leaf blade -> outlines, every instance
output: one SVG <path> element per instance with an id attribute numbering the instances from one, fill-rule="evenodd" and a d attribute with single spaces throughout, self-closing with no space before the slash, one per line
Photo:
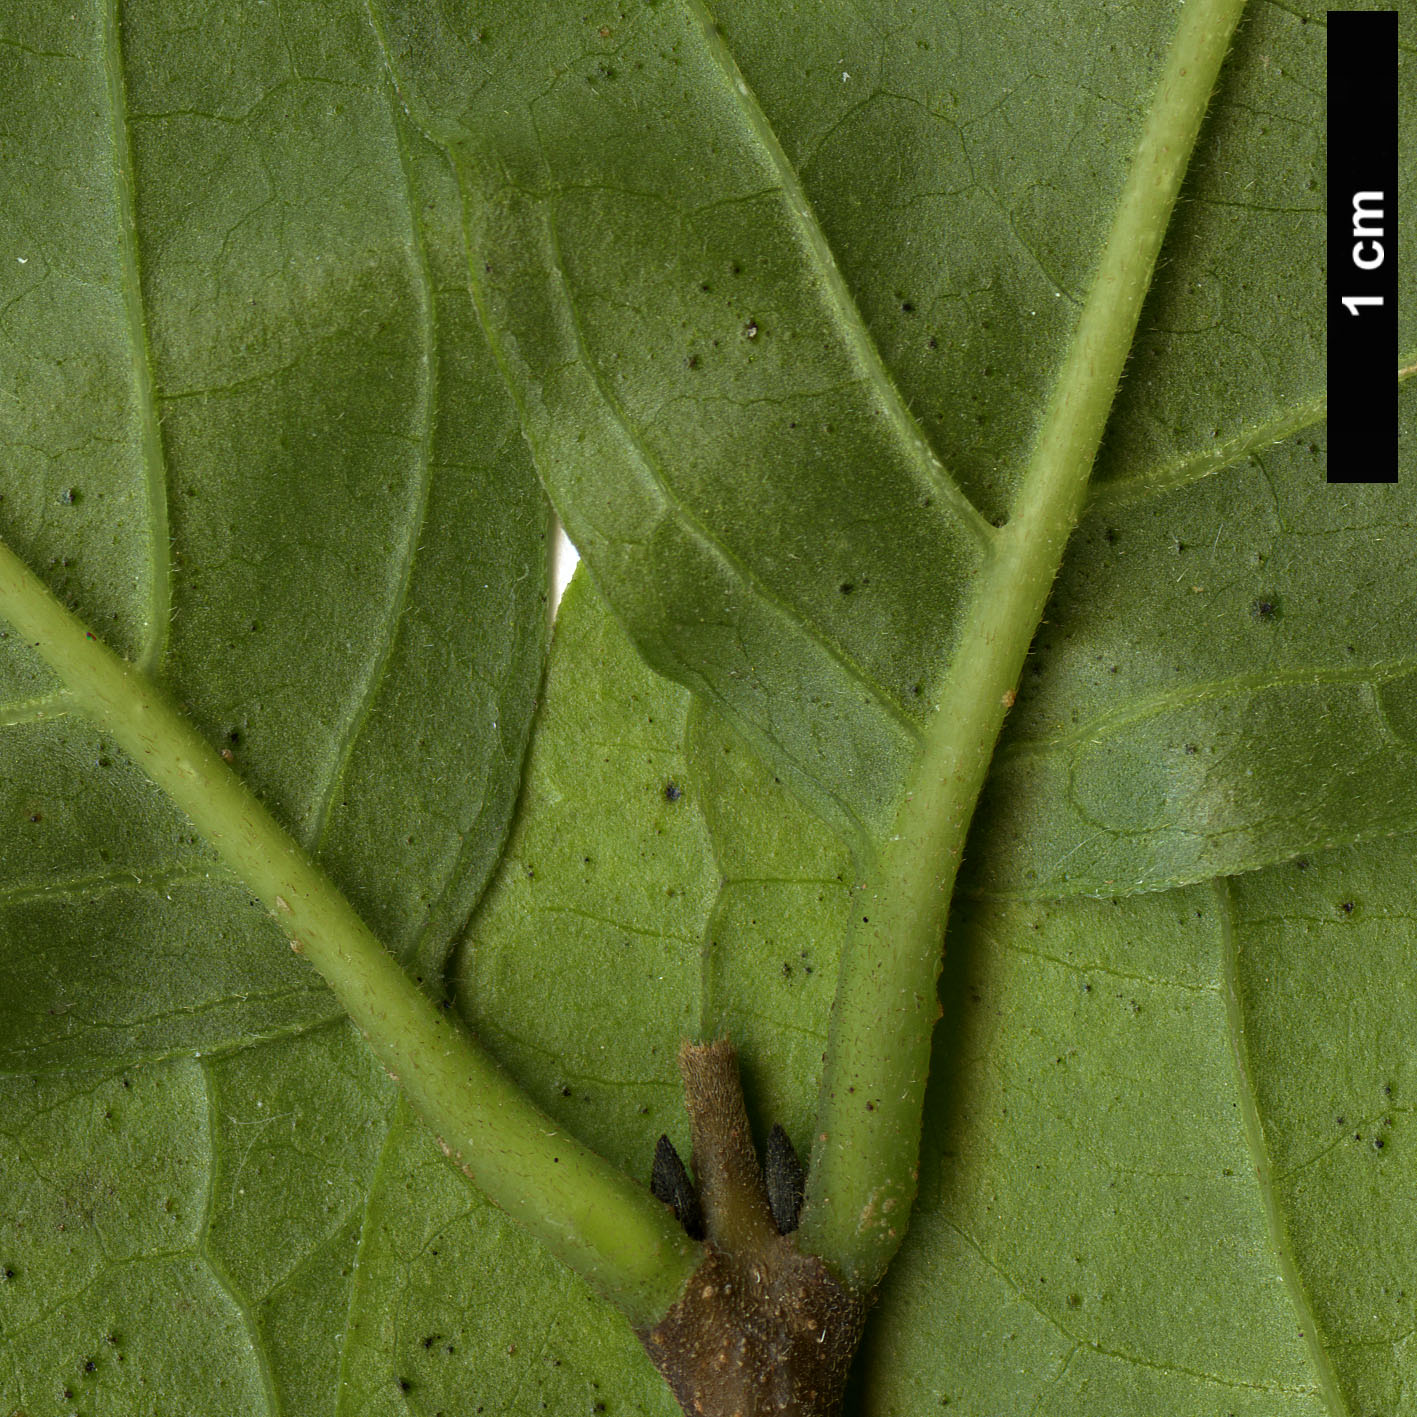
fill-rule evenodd
<path id="1" fill-rule="evenodd" d="M 372 36 L 356 17 L 324 33 L 307 18 L 216 29 L 205 49 L 158 7 L 128 6 L 118 51 L 111 5 L 62 17 L 9 15 L 7 111 L 27 140 L 5 152 L 6 236 L 22 256 L 0 271 L 11 336 L 6 366 L 33 396 L 0 407 L 5 536 L 50 573 L 53 586 L 136 658 L 168 644 L 162 672 L 205 731 L 309 844 L 324 830 L 323 858 L 387 941 L 435 981 L 506 836 L 544 650 L 545 505 L 460 275 L 464 262 L 457 192 L 445 165 L 395 111 Z M 46 1067 L 224 1046 L 328 1019 L 332 1005 L 316 991 L 299 1008 L 255 1009 L 291 961 L 242 891 L 217 870 L 199 898 L 218 909 L 222 929 L 208 935 L 202 913 L 149 891 L 126 923 L 86 905 L 87 922 L 33 894 L 61 876 L 101 884 L 211 866 L 104 738 L 75 723 L 36 659 L 8 636 L 0 645 L 3 736 L 4 892 L 30 891 L 23 913 L 7 920 L 8 1026 L 16 1067 L 33 1066 L 47 1008 L 72 1015 L 70 990 L 84 981 L 90 1027 L 45 1039 Z M 96 967 L 85 929 L 156 943 L 155 957 L 129 970 Z M 154 547 L 172 549 L 175 568 L 166 613 L 153 618 Z M 73 182 L 42 180 L 45 151 L 74 154 Z M 17 948 L 19 931 L 52 941 L 47 962 Z M 226 54 L 230 84 L 213 84 L 212 54 Z M 155 463 L 149 403 L 158 411 L 163 457 Z M 187 950 L 202 962 L 194 969 L 157 967 Z M 340 790 L 338 734 L 346 730 L 346 780 Z"/>
<path id="2" fill-rule="evenodd" d="M 565 75 L 530 101 L 510 99 L 505 78 L 469 103 L 420 62 L 424 17 L 388 6 L 385 40 L 404 94 L 422 123 L 450 145 L 468 194 L 474 282 L 546 481 L 555 489 L 571 534 L 652 662 L 726 706 L 812 799 L 843 826 L 885 831 L 891 794 L 925 719 L 940 646 L 955 642 L 962 623 L 961 584 L 980 563 L 993 531 L 952 491 L 864 331 L 806 201 L 717 35 L 704 33 L 701 13 L 640 15 L 622 27 L 614 48 L 645 98 L 617 99 L 613 77 L 603 80 L 605 102 L 585 107 L 574 79 L 600 84 L 599 70 L 575 53 L 580 23 L 558 29 L 541 16 L 501 40 L 535 68 L 548 44 Z M 632 285 L 612 297 L 605 267 L 630 249 L 647 269 L 669 273 L 652 295 Z M 656 106 L 653 176 L 644 171 L 650 95 Z M 725 456 L 756 470 L 751 483 L 721 476 Z M 737 425 L 732 445 L 710 441 L 710 420 Z M 696 142 L 703 122 L 717 135 L 712 146 Z M 788 529 L 782 546 L 756 528 Z M 665 114 L 684 104 L 665 135 Z M 889 567 L 906 563 L 914 584 Z"/>
<path id="3" fill-rule="evenodd" d="M 1106 900 L 960 900 L 952 916 L 930 1086 L 918 1208 L 867 1334 L 855 1410 L 906 1417 L 946 1396 L 963 1409 L 1190 1415 L 1199 1401 L 1256 1417 L 1344 1412 L 1322 1386 L 1309 1314 L 1349 1408 L 1394 1407 L 1412 1362 L 1401 1338 L 1417 1253 L 1407 1241 L 1413 1153 L 1404 1140 L 1412 1022 L 1409 992 L 1393 986 L 1413 939 L 1405 895 L 1412 841 L 1373 843 L 1223 881 Z M 480 915 L 463 964 L 467 999 L 550 1108 L 571 1119 L 602 1098 L 599 1143 L 644 1168 L 660 1131 L 682 1128 L 668 1053 L 681 1020 L 671 1000 L 694 989 L 693 920 L 709 964 L 700 1030 L 741 1039 L 756 1134 L 780 1120 L 798 1143 L 812 1129 L 811 1069 L 825 1042 L 835 964 L 829 946 L 852 915 L 848 857 L 827 829 L 796 808 L 731 728 L 636 668 L 627 645 L 581 577 L 569 597 L 550 695 L 592 686 L 596 732 L 569 714 L 551 720 L 506 867 Z M 666 888 L 683 889 L 691 914 L 656 943 L 641 932 L 629 950 L 613 927 L 565 937 L 557 968 L 615 1024 L 607 1035 L 546 1010 L 543 966 L 515 946 L 519 926 L 571 892 L 585 913 L 613 923 L 626 878 L 608 870 L 585 876 L 580 841 L 608 842 L 644 867 L 642 911 Z M 710 848 L 696 831 L 668 854 L 649 798 L 668 774 L 685 793 L 673 806 L 705 813 Z M 626 1073 L 641 1029 L 659 1046 L 658 1078 Z M 668 996 L 644 989 L 671 957 L 680 971 Z M 717 892 L 695 872 L 707 848 L 716 864 Z M 655 718 L 654 776 L 638 731 Z M 1249 1105 L 1258 1119 L 1268 1162 L 1240 1114 Z M 1368 1125 L 1392 1117 L 1376 1150 Z M 607 1058 L 623 1090 L 604 1088 Z"/>

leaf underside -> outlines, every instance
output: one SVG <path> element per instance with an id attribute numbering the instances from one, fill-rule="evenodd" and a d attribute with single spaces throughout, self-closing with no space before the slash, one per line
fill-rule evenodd
<path id="1" fill-rule="evenodd" d="M 1050 5 L 789 14 L 744 4 L 629 10 L 226 6 L 195 25 L 168 3 L 28 7 L 0 12 L 0 532 L 107 638 L 155 671 L 431 990 L 448 985 L 471 1024 L 555 1118 L 645 1179 L 661 1131 L 688 1155 L 674 1056 L 682 1035 L 733 1035 L 759 1140 L 778 1122 L 805 1153 L 853 872 L 841 833 L 877 830 L 931 695 L 983 523 L 1007 514 L 1175 14 Z M 1144 319 L 1083 522 L 1036 643 L 968 851 L 965 897 L 951 922 L 916 1216 L 858 1361 L 857 1412 L 1342 1414 L 1412 1410 L 1417 1249 L 1411 830 L 1417 826 L 1417 607 L 1412 490 L 1323 486 L 1322 181 L 1323 12 L 1257 5 L 1228 64 Z M 0 1403 L 28 1412 L 348 1413 L 675 1410 L 624 1324 L 453 1174 L 306 968 L 135 768 L 103 744 L 20 645 L 0 638 Z M 564 603 L 511 844 L 502 853 L 542 666 L 545 516 L 534 453 L 632 644 L 583 576 Z M 1412 468 L 1417 380 L 1402 388 L 1404 469 Z M 1417 364 L 1417 300 L 1405 301 L 1401 365 Z M 698 699 L 644 669 L 636 649 L 698 690 Z"/>

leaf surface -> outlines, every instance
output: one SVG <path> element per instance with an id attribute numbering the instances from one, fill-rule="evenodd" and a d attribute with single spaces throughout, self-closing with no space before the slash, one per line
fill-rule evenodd
<path id="1" fill-rule="evenodd" d="M 806 1144 L 853 869 L 846 847 L 794 799 L 868 834 L 887 816 L 991 521 L 1007 512 L 1175 12 L 1166 6 L 1081 18 L 1073 6 L 817 13 L 679 8 L 473 15 L 469 7 L 227 7 L 192 27 L 166 3 L 8 8 L 0 20 L 0 233 L 0 513 L 4 534 L 103 633 L 158 674 L 430 987 L 501 851 L 541 662 L 544 508 L 517 430 L 518 412 L 603 589 L 643 650 L 734 721 L 649 674 L 586 586 L 569 598 L 515 837 L 454 971 L 461 1009 L 555 1118 L 642 1176 L 660 1130 L 685 1140 L 672 1054 L 683 1032 L 731 1032 L 744 1049 L 753 1119 Z M 1319 270 L 1319 12 L 1262 7 L 1240 35 L 1116 410 L 1094 500 L 1044 627 L 970 851 L 973 893 L 952 922 L 918 1213 L 862 1357 L 856 1410 L 1077 1413 L 1404 1413 L 1413 1401 L 1410 1078 L 1411 838 L 1369 839 L 1414 825 L 1411 495 L 1322 488 L 1321 341 L 1304 292 Z M 320 1412 L 673 1410 L 623 1323 L 460 1182 L 276 931 L 135 770 L 76 718 L 28 652 L 0 639 L 1 1402 L 28 1412 Z M 520 409 L 508 400 L 465 288 L 471 231 L 475 282 Z M 1417 380 L 1402 397 L 1409 465 Z"/>
<path id="2" fill-rule="evenodd" d="M 649 662 L 723 709 L 809 804 L 880 841 L 956 650 L 967 583 L 988 556 L 987 523 L 1008 517 L 1100 251 L 1178 5 L 1079 17 L 1072 6 L 839 8 L 795 15 L 732 0 L 722 7 L 541 8 L 479 29 L 407 4 L 387 4 L 382 33 L 410 112 L 450 152 L 467 196 L 474 283 L 547 485 L 600 586 Z M 1099 462 L 1094 497 L 1007 728 L 977 889 L 1014 894 L 1154 889 L 1271 863 L 1308 849 L 1417 826 L 1417 751 L 1408 706 L 1417 582 L 1408 548 L 1417 516 L 1410 489 L 1324 486 L 1324 11 L 1255 6 L 1227 63 L 1152 289 Z M 1398 367 L 1417 364 L 1417 300 L 1405 300 Z M 1417 141 L 1411 47 L 1402 49 L 1403 132 Z"/>
<path id="3" fill-rule="evenodd" d="M 890 1276 L 867 1368 L 870 1412 L 913 1413 L 928 1394 L 966 1410 L 1398 1413 L 1409 1403 L 1413 1162 L 1401 1100 L 1414 1021 L 1409 993 L 1390 986 L 1413 950 L 1410 838 L 1310 858 L 1230 880 L 1129 900 L 994 904 L 966 909 L 952 930 L 944 994 L 947 1026 L 938 1035 L 921 1207 L 900 1265 Z"/>
<path id="4" fill-rule="evenodd" d="M 964 901 L 951 919 L 916 1215 L 867 1333 L 852 1411 L 906 1416 L 949 1402 L 964 1412 L 1317 1414 L 1401 1411 L 1414 1378 L 1408 1342 L 1417 1267 L 1412 1208 L 1417 1165 L 1405 1106 L 1417 1020 L 1403 978 L 1416 940 L 1410 903 L 1411 837 L 1305 857 L 1249 875 L 1127 897 Z M 824 1046 L 835 962 L 821 942 L 845 926 L 850 861 L 828 831 L 799 812 L 739 737 L 636 672 L 620 635 L 579 577 L 562 610 L 547 707 L 519 824 L 497 883 L 479 912 L 459 973 L 479 1026 L 552 1111 L 643 1171 L 661 1129 L 683 1142 L 671 1052 L 696 985 L 702 1030 L 739 1039 L 747 1057 L 750 1110 L 760 1138 L 780 1120 L 800 1146 L 812 1123 L 814 1058 Z M 578 1011 L 547 1009 L 546 957 L 520 942 L 555 933 L 557 972 Z M 586 852 L 611 841 L 638 864 L 628 874 L 587 870 Z M 667 820 L 660 799 L 666 779 L 684 790 Z M 673 902 L 673 925 L 652 926 L 659 896 Z M 581 701 L 574 719 L 557 711 L 572 682 Z M 717 890 L 704 888 L 704 856 L 716 865 Z"/>
<path id="5" fill-rule="evenodd" d="M 159 6 L 132 5 L 119 34 L 103 5 L 60 15 L 8 11 L 6 104 L 20 140 L 5 146 L 6 247 L 20 253 L 3 267 L 8 396 L 0 399 L 4 534 L 78 611 L 155 673 L 430 988 L 496 858 L 510 814 L 542 656 L 546 511 L 463 283 L 458 198 L 445 164 L 401 119 L 366 25 L 336 28 L 264 14 L 201 38 Z M 0 1053 L 11 1068 L 66 1066 L 238 1044 L 336 1016 L 334 1002 L 144 777 L 69 707 L 29 649 L 0 638 L 0 1019 Z M 64 181 L 43 180 L 45 151 L 73 151 Z M 212 40 L 228 78 L 210 109 Z"/>
<path id="6" fill-rule="evenodd" d="M 1332 488 L 1321 481 L 1327 439 L 1313 427 L 1216 476 L 1122 500 L 1103 491 L 1075 534 L 994 763 L 972 843 L 974 890 L 1016 896 L 1149 890 L 1270 864 L 1307 850 L 1410 829 L 1417 771 L 1417 672 L 1411 628 L 1417 621 L 1417 568 L 1409 552 L 1417 532 L 1417 507 L 1410 486 Z"/>
<path id="7" fill-rule="evenodd" d="M 90 624 L 159 679 L 431 992 L 443 989 L 447 955 L 498 859 L 517 791 L 545 646 L 545 503 L 465 286 L 459 197 L 445 161 L 404 121 L 363 15 L 229 6 L 198 24 L 166 4 L 6 5 L 0 32 L 0 532 Z M 366 1209 L 375 1205 L 397 1095 L 308 967 L 137 768 L 71 709 L 60 687 L 7 628 L 0 629 L 0 1068 L 4 1073 L 0 1401 L 8 1412 L 333 1412 Z"/>

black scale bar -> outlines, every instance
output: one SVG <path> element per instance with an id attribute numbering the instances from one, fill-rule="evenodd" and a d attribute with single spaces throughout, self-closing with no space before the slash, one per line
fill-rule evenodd
<path id="1" fill-rule="evenodd" d="M 1397 481 L 1398 107 L 1396 11 L 1329 11 L 1327 30 L 1327 198 L 1328 202 L 1327 377 L 1329 444 L 1328 483 L 1393 483 Z"/>

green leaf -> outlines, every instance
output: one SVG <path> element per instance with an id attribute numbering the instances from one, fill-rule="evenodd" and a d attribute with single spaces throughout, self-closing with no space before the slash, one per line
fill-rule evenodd
<path id="1" fill-rule="evenodd" d="M 475 282 L 546 483 L 601 588 L 649 662 L 724 709 L 814 808 L 882 837 L 960 641 L 966 584 L 988 556 L 987 522 L 1009 516 L 1078 317 L 1179 5 L 1083 19 L 1072 5 L 913 7 L 888 20 L 830 7 L 803 17 L 733 0 L 725 6 L 531 10 L 480 29 L 470 15 L 390 3 L 382 32 L 410 111 L 450 152 L 468 195 Z M 1322 14 L 1259 6 L 1240 29 L 1164 252 L 1099 464 L 1093 507 L 1045 625 L 991 795 L 999 825 L 982 885 L 1015 894 L 1153 888 L 1279 861 L 1299 850 L 1417 826 L 1417 744 L 1402 713 L 1417 585 L 1406 544 L 1414 514 L 1411 489 L 1324 487 L 1324 30 Z M 1417 363 L 1417 316 L 1405 302 L 1399 365 Z M 1405 103 L 1402 131 L 1417 141 L 1417 104 Z M 1373 742 L 1353 783 L 1353 741 Z M 1380 586 L 1386 614 L 1370 614 L 1366 588 Z"/>
<path id="2" fill-rule="evenodd" d="M 842 845 L 790 797 L 733 731 L 680 690 L 648 673 L 581 574 L 562 601 L 544 705 L 516 830 L 458 964 L 459 993 L 476 1028 L 548 1110 L 631 1170 L 646 1173 L 656 1137 L 665 1131 L 687 1152 L 687 1128 L 675 1058 L 681 1037 L 732 1035 L 745 1054 L 747 1098 L 769 1108 L 804 1150 L 809 1143 L 815 1085 L 835 981 L 837 941 L 849 895 L 850 859 Z M 528 940 L 555 941 L 551 950 L 528 949 Z M 760 1049 L 776 1061 L 760 1067 Z"/>
<path id="3" fill-rule="evenodd" d="M 612 6 L 582 13 L 541 6 L 489 28 L 482 42 L 422 6 L 390 6 L 385 33 L 392 64 L 413 115 L 450 150 L 468 196 L 475 285 L 521 410 L 528 438 L 571 535 L 652 664 L 731 710 L 818 808 L 877 833 L 887 829 L 897 785 L 914 759 L 941 658 L 962 632 L 967 584 L 980 567 L 989 529 L 941 465 L 884 369 L 793 174 L 702 18 L 673 6 L 647 7 L 622 20 Z"/>
<path id="4" fill-rule="evenodd" d="M 1318 855 L 1234 879 L 1130 900 L 987 904 L 966 909 L 952 929 L 918 1212 L 867 1342 L 865 1412 L 910 1414 L 947 1395 L 960 1411 L 1338 1413 L 1402 1413 L 1414 1372 L 1407 1337 L 1417 1296 L 1416 1157 L 1404 1098 L 1414 1085 L 1411 1046 L 1417 1027 L 1410 991 L 1392 984 L 1410 970 L 1412 838 Z"/>
<path id="5" fill-rule="evenodd" d="M 963 589 L 1020 482 L 1177 10 L 1089 14 L 1061 4 L 870 13 L 724 5 L 717 34 L 696 10 L 386 8 L 233 6 L 193 19 L 160 0 L 57 9 L 10 0 L 0 15 L 0 533 L 112 642 L 154 671 L 430 988 L 502 849 L 541 661 L 545 509 L 466 288 L 467 235 L 489 255 L 471 270 L 542 468 L 637 645 L 737 721 L 648 674 L 586 586 L 568 598 L 514 839 L 452 974 L 462 1010 L 559 1123 L 642 1177 L 658 1131 L 684 1136 L 672 1049 L 686 1030 L 738 1039 L 753 1117 L 806 1145 L 856 863 L 810 810 L 879 832 L 959 629 Z M 1321 12 L 1263 7 L 1239 34 L 1110 425 L 1095 497 L 1048 615 L 970 851 L 973 894 L 953 917 L 916 1218 L 859 1364 L 858 1412 L 1103 1413 L 1402 1413 L 1411 1400 L 1414 1273 L 1410 875 L 1413 816 L 1412 493 L 1321 487 L 1320 186 Z M 622 1320 L 465 1185 L 250 897 L 12 636 L 0 640 L 0 1403 L 28 1412 L 673 1411 Z M 1417 379 L 1402 388 L 1404 467 L 1411 469 Z M 1405 301 L 1402 365 L 1417 364 L 1417 301 Z"/>
<path id="6" fill-rule="evenodd" d="M 802 1228 L 803 1244 L 870 1288 L 892 1249 L 883 1203 L 908 1204 L 938 940 L 969 817 L 1130 347 L 1131 377 L 1109 426 L 1097 503 L 1103 543 L 1124 541 L 1100 625 L 1060 653 L 1077 607 L 1098 604 L 1096 565 L 1071 571 L 1033 664 L 1059 687 L 1020 712 L 992 793 L 975 888 L 1005 894 L 1158 889 L 1416 826 L 1417 745 L 1400 726 L 1417 584 L 1406 548 L 1414 519 L 1411 490 L 1309 487 L 1323 421 L 1322 28 L 1288 9 L 1248 25 L 1201 122 L 1233 13 L 1176 3 L 1093 28 L 1042 2 L 995 28 L 991 11 L 901 16 L 872 36 L 850 16 L 811 21 L 811 40 L 762 7 L 539 8 L 483 30 L 396 0 L 381 11 L 381 36 L 410 113 L 450 154 L 467 202 L 472 282 L 545 483 L 607 600 L 649 662 L 725 712 L 793 790 L 853 842 L 864 909 L 849 931 Z M 1350 553 L 1396 603 L 1385 630 L 1354 596 Z M 1139 306 L 1196 131 L 1198 155 L 1134 340 Z M 1180 592 L 1156 593 L 1158 525 L 1172 544 L 1164 572 Z M 873 1101 L 869 1118 L 844 1101 L 855 1091 Z M 1237 572 L 1253 555 L 1264 580 Z"/>
<path id="7" fill-rule="evenodd" d="M 1314 1414 L 1397 1412 L 1414 1372 L 1406 1337 L 1417 1300 L 1417 1151 L 1408 1132 L 1417 1018 L 1404 979 L 1417 939 L 1409 895 L 1414 840 L 1409 837 L 1316 855 L 1243 876 L 1126 898 L 964 902 L 952 917 L 915 1216 L 867 1332 L 853 1411 L 906 1416 L 943 1405 L 966 1412 Z M 498 880 L 479 911 L 459 972 L 476 1023 L 548 1109 L 641 1171 L 661 1130 L 682 1141 L 672 1042 L 696 1009 L 702 1030 L 739 1039 L 748 1060 L 749 1099 L 759 1137 L 781 1121 L 801 1147 L 812 1125 L 814 1060 L 826 1043 L 835 951 L 850 906 L 848 857 L 827 831 L 799 812 L 735 733 L 637 669 L 621 635 L 579 577 L 562 607 L 545 711 L 518 825 Z M 554 981 L 526 938 L 555 936 Z M 630 868 L 613 871 L 601 854 L 611 843 Z M 547 1293 L 543 1313 L 578 1312 Z M 666 805 L 666 782 L 684 794 Z"/>
<path id="8" fill-rule="evenodd" d="M 449 948 L 495 863 L 513 804 L 543 650 L 546 511 L 463 282 L 458 197 L 445 162 L 402 120 L 367 27 L 257 14 L 220 39 L 220 69 L 208 72 L 213 40 L 138 5 L 118 31 L 104 6 L 62 15 L 9 7 L 1 62 L 12 141 L 4 146 L 3 289 L 8 396 L 0 400 L 0 508 L 6 537 L 68 602 L 156 675 L 338 882 L 384 941 L 436 990 Z M 231 1047 L 336 1017 L 338 1008 L 269 921 L 137 769 L 79 717 L 30 649 L 0 638 L 0 1054 L 9 1068 L 45 1068 Z M 56 153 L 74 155 L 63 182 L 44 176 Z"/>
<path id="9" fill-rule="evenodd" d="M 444 160 L 404 122 L 366 22 L 310 12 L 284 17 L 261 6 L 197 27 L 164 7 L 7 7 L 0 16 L 2 369 L 0 511 L 4 535 L 72 606 L 161 681 L 432 993 L 442 992 L 447 955 L 496 863 L 511 815 L 543 661 L 547 508 L 464 284 L 459 198 Z M 35 655 L 4 627 L 0 632 L 0 1061 L 5 1071 L 3 1387 L 6 1410 L 69 1412 L 65 1388 L 112 1411 L 319 1411 L 331 1408 L 364 1211 L 394 1107 L 393 1089 L 279 929 L 131 762 L 81 717 Z"/>
<path id="10" fill-rule="evenodd" d="M 1303 851 L 1410 830 L 1417 793 L 1417 669 L 1411 626 L 1417 622 L 1417 565 L 1410 553 L 1417 513 L 1410 477 L 1397 487 L 1327 487 L 1322 479 L 1327 446 L 1322 427 L 1314 427 L 1213 477 L 1113 494 L 1106 483 L 1070 544 L 1069 558 L 1042 625 L 980 809 L 984 822 L 971 843 L 973 888 L 992 894 L 1035 896 L 1150 890 L 1271 864 Z"/>

